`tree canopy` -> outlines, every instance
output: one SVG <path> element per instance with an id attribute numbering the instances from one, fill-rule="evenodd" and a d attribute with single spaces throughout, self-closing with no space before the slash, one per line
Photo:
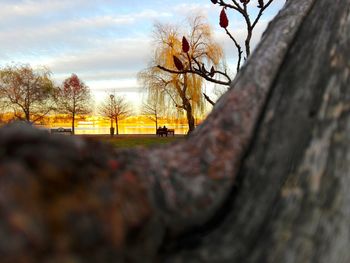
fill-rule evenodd
<path id="1" fill-rule="evenodd" d="M 70 115 L 72 124 L 72 132 L 74 135 L 75 129 L 75 121 L 76 115 L 82 115 L 90 113 L 92 111 L 90 90 L 88 86 L 86 86 L 84 82 L 80 80 L 76 74 L 72 74 L 69 78 L 65 79 L 63 83 L 59 88 L 57 94 L 57 102 L 58 108 L 61 113 Z"/>
<path id="2" fill-rule="evenodd" d="M 194 115 L 204 111 L 204 98 L 202 94 L 203 82 L 203 78 L 193 73 L 181 74 L 170 72 L 176 70 L 180 63 L 183 68 L 190 68 L 192 63 L 200 63 L 209 68 L 214 65 L 218 65 L 223 57 L 223 52 L 220 46 L 213 39 L 212 31 L 209 25 L 202 16 L 196 16 L 188 20 L 188 32 L 186 33 L 180 31 L 175 25 L 155 24 L 154 29 L 154 39 L 155 47 L 152 59 L 148 68 L 139 73 L 139 78 L 148 90 L 151 98 L 158 99 L 163 107 L 171 105 L 176 107 L 179 110 L 184 110 L 187 117 L 190 132 L 194 130 Z M 191 57 L 188 63 L 182 64 L 180 60 L 185 57 Z M 183 47 L 188 48 L 188 52 L 183 52 Z M 187 36 L 185 39 L 183 35 Z M 164 70 L 165 68 L 170 70 Z"/>
<path id="3" fill-rule="evenodd" d="M 3 104 L 7 108 L 12 110 L 15 117 L 20 120 L 25 120 L 23 121 L 34 123 L 40 120 L 51 111 L 55 109 L 53 100 L 55 92 L 55 88 L 50 77 L 51 72 L 44 68 L 42 69 L 35 70 L 28 65 L 17 65 L 13 66 L 8 66 L 0 70 L 0 94 Z"/>
<path id="4" fill-rule="evenodd" d="M 112 94 L 108 95 L 100 105 L 99 108 L 99 113 L 103 116 L 109 118 L 111 122 L 111 128 L 113 128 L 113 120 L 115 123 L 116 133 L 118 136 L 119 132 L 119 121 L 120 121 L 130 116 L 132 112 L 132 108 L 130 104 L 128 103 L 124 97 L 116 95 L 115 92 Z"/>

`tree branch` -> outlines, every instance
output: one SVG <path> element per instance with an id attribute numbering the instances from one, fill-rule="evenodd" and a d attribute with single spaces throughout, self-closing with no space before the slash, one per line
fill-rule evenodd
<path id="1" fill-rule="evenodd" d="M 242 51 L 241 47 L 236 40 L 228 30 L 226 27 L 225 30 L 226 33 L 231 39 L 234 43 L 237 49 L 238 57 L 237 68 L 236 66 L 237 73 L 239 72 L 241 61 L 243 51 Z"/>
<path id="2" fill-rule="evenodd" d="M 263 13 L 263 12 L 273 2 L 273 0 L 269 0 L 265 5 L 261 7 L 257 16 L 253 23 L 251 23 L 251 21 L 248 10 L 247 5 L 248 7 L 248 2 L 244 2 L 243 7 L 236 1 L 238 0 L 232 0 L 233 4 L 233 5 L 229 4 L 222 0 L 219 0 L 217 3 L 218 5 L 223 7 L 232 9 L 236 11 L 242 15 L 246 23 L 247 31 L 247 35 L 245 41 L 245 48 L 246 58 L 248 58 L 249 57 L 251 52 L 250 48 L 250 44 L 253 33 L 253 31 L 256 25 Z M 226 32 L 234 43 L 238 51 L 239 56 L 237 64 L 237 72 L 239 71 L 241 60 L 241 51 L 240 46 L 238 43 L 232 36 L 227 29 L 226 27 L 225 30 Z"/>
<path id="3" fill-rule="evenodd" d="M 252 24 L 251 27 L 253 30 L 254 28 L 262 15 L 264 10 L 266 10 L 268 7 L 274 0 L 269 0 L 268 3 L 267 3 L 261 8 L 260 9 L 260 10 L 256 18 Z"/>
<path id="4" fill-rule="evenodd" d="M 214 106 L 215 104 L 215 102 L 210 99 L 209 96 L 206 95 L 206 93 L 203 93 L 204 97 L 210 104 Z"/>
<path id="5" fill-rule="evenodd" d="M 181 70 L 183 71 L 169 69 L 164 67 L 160 65 L 157 65 L 158 68 L 167 72 L 174 74 L 182 74 L 191 73 L 196 74 L 211 82 L 222 85 L 230 86 L 231 80 L 229 76 L 225 73 L 220 71 L 215 70 L 215 73 L 222 75 L 227 78 L 227 81 L 223 81 L 215 79 L 205 74 L 202 70 L 193 68 L 194 69 L 189 69 Z"/>

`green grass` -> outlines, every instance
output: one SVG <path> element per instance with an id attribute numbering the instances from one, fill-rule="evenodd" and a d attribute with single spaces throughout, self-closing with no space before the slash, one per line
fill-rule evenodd
<path id="1" fill-rule="evenodd" d="M 138 146 L 152 147 L 153 146 L 165 144 L 176 141 L 178 139 L 176 138 L 164 138 L 160 137 L 162 138 L 128 138 L 118 139 L 114 139 L 106 140 L 110 143 L 115 147 L 120 148 L 130 148 Z"/>
<path id="2" fill-rule="evenodd" d="M 108 143 L 112 144 L 114 147 L 119 148 L 131 148 L 139 146 L 150 147 L 167 144 L 178 140 L 182 140 L 186 137 L 182 136 L 168 137 L 150 137 L 144 136 L 140 137 L 128 136 L 114 136 L 113 138 L 105 136 L 100 138 L 96 137 L 95 139 Z"/>

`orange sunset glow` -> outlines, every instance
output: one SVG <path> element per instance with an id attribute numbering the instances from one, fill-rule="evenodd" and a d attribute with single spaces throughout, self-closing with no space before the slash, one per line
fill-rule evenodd
<path id="1" fill-rule="evenodd" d="M 77 135 L 82 134 L 109 134 L 111 125 L 109 119 L 99 116 L 90 115 L 92 116 L 81 116 L 77 117 L 77 121 L 75 127 Z M 154 122 L 144 115 L 137 115 L 135 116 L 131 116 L 119 122 L 119 134 L 155 134 L 156 127 Z M 58 128 L 60 127 L 67 128 L 71 128 L 71 121 L 68 116 L 56 114 L 58 115 L 51 115 L 47 116 L 39 122 L 34 125 L 44 129 Z M 187 134 L 188 128 L 186 118 L 159 118 L 158 122 L 158 126 L 164 126 L 175 130 L 175 134 Z M 10 122 L 15 119 L 12 113 L 7 113 L 2 115 L 2 122 Z M 203 118 L 199 119 L 196 119 L 196 125 L 198 125 L 202 122 Z M 113 127 L 115 127 L 115 123 L 113 123 Z"/>

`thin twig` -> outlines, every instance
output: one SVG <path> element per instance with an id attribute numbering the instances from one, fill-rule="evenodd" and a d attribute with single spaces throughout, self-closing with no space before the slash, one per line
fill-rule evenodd
<path id="1" fill-rule="evenodd" d="M 274 0 L 269 0 L 260 10 L 258 14 L 251 27 L 253 29 L 259 20 L 262 15 L 264 10 L 266 10 L 266 9 L 273 1 Z"/>
<path id="2" fill-rule="evenodd" d="M 232 0 L 233 4 L 234 5 L 226 3 L 224 0 L 219 0 L 217 4 L 225 8 L 229 8 L 235 10 L 242 15 L 245 20 L 247 28 L 247 35 L 245 41 L 245 46 L 246 58 L 248 58 L 250 54 L 250 44 L 253 32 L 253 30 L 261 17 L 263 13 L 263 12 L 273 2 L 273 0 L 269 0 L 264 6 L 260 7 L 260 10 L 257 16 L 254 20 L 252 24 L 252 22 L 249 15 L 248 8 L 248 3 L 243 3 L 243 7 L 239 4 L 237 0 Z M 225 28 L 226 32 L 234 42 L 237 48 L 239 46 L 237 42 L 232 36 L 227 29 L 228 28 Z M 239 70 L 241 61 L 239 57 L 239 59 L 237 65 L 237 73 Z M 237 53 L 241 54 L 240 51 Z"/>
<path id="3" fill-rule="evenodd" d="M 205 95 L 207 94 L 203 92 L 203 95 L 206 100 L 212 105 L 214 106 L 215 104 L 215 102 L 214 102 L 210 99 L 208 95 Z"/>
<path id="4" fill-rule="evenodd" d="M 226 33 L 231 39 L 234 43 L 237 49 L 238 55 L 237 70 L 237 74 L 239 71 L 241 62 L 242 52 L 243 52 L 241 48 L 241 47 L 236 40 L 228 30 L 229 29 L 225 28 Z"/>

